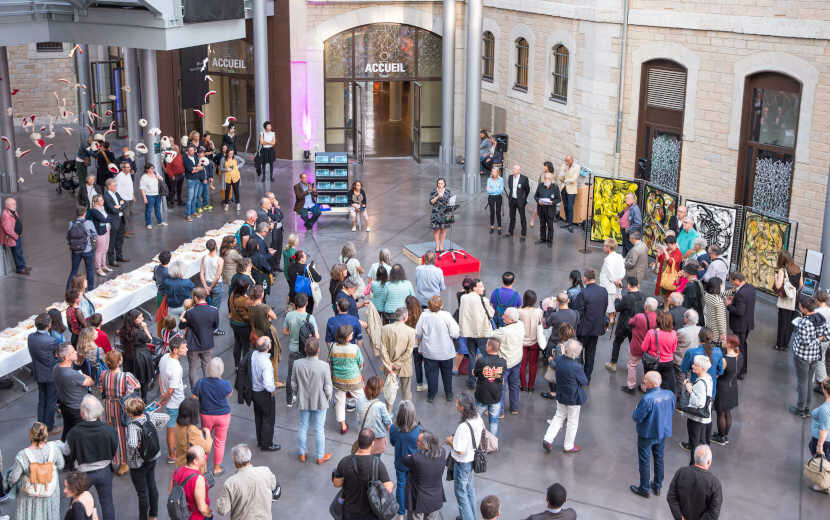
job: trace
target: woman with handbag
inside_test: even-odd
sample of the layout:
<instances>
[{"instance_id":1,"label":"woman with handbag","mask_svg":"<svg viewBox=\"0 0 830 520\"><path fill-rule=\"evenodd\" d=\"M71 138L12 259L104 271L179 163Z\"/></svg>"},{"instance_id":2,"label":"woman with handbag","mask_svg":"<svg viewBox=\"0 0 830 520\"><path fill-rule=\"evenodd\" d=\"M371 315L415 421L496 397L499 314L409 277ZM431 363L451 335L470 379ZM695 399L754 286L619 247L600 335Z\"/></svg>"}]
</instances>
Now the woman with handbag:
<instances>
[{"instance_id":1,"label":"woman with handbag","mask_svg":"<svg viewBox=\"0 0 830 520\"><path fill-rule=\"evenodd\" d=\"M175 469L186 465L187 451L193 446L200 446L204 451L206 464L213 445L213 439L210 430L205 427L200 427L200 407L199 402L194 396L186 399L180 404L174 432L175 446Z\"/></svg>"},{"instance_id":2,"label":"woman with handbag","mask_svg":"<svg viewBox=\"0 0 830 520\"><path fill-rule=\"evenodd\" d=\"M289 301L293 303L296 292L296 288L297 278L301 276L308 278L310 283L318 283L322 280L322 276L320 275L314 262L309 262L306 253L298 249L292 258L293 262L287 265L285 272L287 278L289 291ZM310 314L313 314L314 309L316 302L308 293L309 299L306 311Z\"/></svg>"},{"instance_id":3,"label":"woman with handbag","mask_svg":"<svg viewBox=\"0 0 830 520\"><path fill-rule=\"evenodd\" d=\"M792 255L787 251L781 251L778 256L773 288L778 296L776 304L778 309L778 317L776 341L774 348L781 351L787 350L793 330L792 322L798 314L796 303L797 297L803 285L803 276L800 269L793 259Z\"/></svg>"},{"instance_id":4,"label":"woman with handbag","mask_svg":"<svg viewBox=\"0 0 830 520\"><path fill-rule=\"evenodd\" d=\"M484 423L477 411L473 398L468 393L462 393L456 401L456 409L461 416L461 420L456 429L454 435L449 436L444 440L451 448L448 464L451 464L455 495L458 505L461 520L473 520L477 518L476 511L478 503L476 499L474 483L474 463L482 436L484 428Z\"/></svg>"},{"instance_id":5,"label":"woman with handbag","mask_svg":"<svg viewBox=\"0 0 830 520\"><path fill-rule=\"evenodd\" d=\"M7 485L17 490L16 512L14 518L18 520L60 520L60 490L58 470L63 469L65 463L59 441L48 442L47 428L43 423L35 422L30 429L29 434L30 445L17 453L13 464L8 473Z\"/></svg>"},{"instance_id":6,"label":"woman with handbag","mask_svg":"<svg viewBox=\"0 0 830 520\"><path fill-rule=\"evenodd\" d=\"M724 447L729 443L728 434L732 424L731 410L738 406L738 398L739 394L737 374L740 362L739 338L734 335L727 335L725 343L725 367L722 375L716 379L714 407L717 412L717 419L718 433L712 436L712 441Z\"/></svg>"},{"instance_id":7,"label":"woman with handbag","mask_svg":"<svg viewBox=\"0 0 830 520\"><path fill-rule=\"evenodd\" d=\"M662 297L664 308L669 294L675 291L675 284L682 261L682 255L676 244L676 239L674 235L666 235L664 241L666 243L662 247L658 246L659 255L657 256L656 263L658 267L655 291L655 296Z\"/></svg>"},{"instance_id":8,"label":"woman with handbag","mask_svg":"<svg viewBox=\"0 0 830 520\"><path fill-rule=\"evenodd\" d=\"M546 344L542 322L542 309L537 306L537 294L531 290L526 290L523 295L522 306L519 310L519 319L524 325L523 354L520 367L520 390L533 393L538 372L538 362L541 346Z\"/></svg>"},{"instance_id":9,"label":"woman with handbag","mask_svg":"<svg viewBox=\"0 0 830 520\"><path fill-rule=\"evenodd\" d=\"M362 418L362 424L360 430L364 428L368 428L372 430L375 436L371 449L371 454L376 455L382 454L385 450L392 420L386 406L380 399L384 383L382 378L378 376L373 376L366 381L363 394L357 396L357 408L358 416Z\"/></svg>"},{"instance_id":10,"label":"woman with handbag","mask_svg":"<svg viewBox=\"0 0 830 520\"><path fill-rule=\"evenodd\" d=\"M693 360L692 371L697 377L694 383L687 379L683 384L687 395L682 395L677 408L685 412L687 419L688 443L690 454L690 465L694 465L694 451L697 446L703 444L709 445L711 433L711 413L713 390L713 381L708 372L712 363L706 355L696 355ZM686 448L681 441L681 447Z\"/></svg>"},{"instance_id":11,"label":"woman with handbag","mask_svg":"<svg viewBox=\"0 0 830 520\"><path fill-rule=\"evenodd\" d=\"M654 329L657 325L657 312L658 303L657 299L653 297L649 297L645 299L644 308L644 312L637 314L630 319L628 323L631 330L631 336L629 344L629 355L627 363L627 376L626 385L622 386L621 390L630 394L634 393L637 386L637 368L643 356L642 344L650 330ZM639 386L642 392L646 391L642 381Z\"/></svg>"},{"instance_id":12,"label":"woman with handbag","mask_svg":"<svg viewBox=\"0 0 830 520\"><path fill-rule=\"evenodd\" d=\"M660 310L657 314L657 327L650 330L646 335L641 345L643 355L644 373L654 369L659 372L662 378L661 388L675 392L674 365L673 359L678 340L677 334L673 327L673 320L671 314Z\"/></svg>"},{"instance_id":13,"label":"woman with handbag","mask_svg":"<svg viewBox=\"0 0 830 520\"><path fill-rule=\"evenodd\" d=\"M115 429L118 437L118 451L113 461L113 465L117 467L117 474L122 475L129 470L126 457L127 451L126 445L127 437L126 429L127 425L123 423L122 418L126 418L126 412L123 406L123 398L139 391L143 387L132 373L122 371L122 354L117 350L112 350L103 357L107 369L100 374L97 382L102 395L105 412L105 421Z\"/></svg>"},{"instance_id":14,"label":"woman with handbag","mask_svg":"<svg viewBox=\"0 0 830 520\"><path fill-rule=\"evenodd\" d=\"M556 377L555 372L557 359L563 355L563 344L576 336L573 326L569 323L564 322L559 325L558 332L559 341L554 344L549 342L545 350L546 369L544 377L548 384L550 391L541 394L544 399L556 400Z\"/></svg>"}]
</instances>

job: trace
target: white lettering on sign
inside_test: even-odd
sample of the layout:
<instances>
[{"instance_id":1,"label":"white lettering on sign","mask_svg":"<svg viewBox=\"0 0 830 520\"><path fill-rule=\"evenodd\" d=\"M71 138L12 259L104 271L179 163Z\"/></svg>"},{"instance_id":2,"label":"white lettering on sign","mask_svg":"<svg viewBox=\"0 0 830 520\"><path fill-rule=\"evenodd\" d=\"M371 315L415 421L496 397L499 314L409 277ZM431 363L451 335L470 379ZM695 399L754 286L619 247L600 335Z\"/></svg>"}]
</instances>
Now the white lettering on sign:
<instances>
[{"instance_id":1,"label":"white lettering on sign","mask_svg":"<svg viewBox=\"0 0 830 520\"><path fill-rule=\"evenodd\" d=\"M238 69L246 69L245 61L242 59L226 57L213 57L211 64L213 68Z\"/></svg>"},{"instance_id":2,"label":"white lettering on sign","mask_svg":"<svg viewBox=\"0 0 830 520\"><path fill-rule=\"evenodd\" d=\"M363 73L406 73L406 63L367 63Z\"/></svg>"}]
</instances>

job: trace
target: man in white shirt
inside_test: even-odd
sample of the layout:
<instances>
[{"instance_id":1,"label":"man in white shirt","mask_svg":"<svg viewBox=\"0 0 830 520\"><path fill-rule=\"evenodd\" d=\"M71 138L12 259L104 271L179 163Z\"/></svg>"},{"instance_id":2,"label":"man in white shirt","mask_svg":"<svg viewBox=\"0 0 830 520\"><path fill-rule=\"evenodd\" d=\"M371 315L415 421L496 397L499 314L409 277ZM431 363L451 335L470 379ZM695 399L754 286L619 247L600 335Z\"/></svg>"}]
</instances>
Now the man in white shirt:
<instances>
[{"instance_id":1,"label":"man in white shirt","mask_svg":"<svg viewBox=\"0 0 830 520\"><path fill-rule=\"evenodd\" d=\"M729 272L729 264L727 260L721 257L723 251L718 245L711 245L708 249L708 254L710 258L709 265L700 281L705 282L714 277L720 278L722 287L723 287L728 276Z\"/></svg>"},{"instance_id":2,"label":"man in white shirt","mask_svg":"<svg viewBox=\"0 0 830 520\"><path fill-rule=\"evenodd\" d=\"M126 217L132 215L132 208L134 200L134 173L131 169L130 163L125 161L120 166L121 169L115 177L116 185L116 191L124 201L124 208L125 224L127 220ZM125 236L129 237L134 233L126 231Z\"/></svg>"},{"instance_id":3,"label":"man in white shirt","mask_svg":"<svg viewBox=\"0 0 830 520\"><path fill-rule=\"evenodd\" d=\"M160 391L159 406L166 406L169 421L167 425L166 436L168 448L168 464L175 462L175 437L174 433L180 405L184 400L183 368L179 359L187 354L187 345L182 337L175 337L170 340L169 353L164 355L159 362L159 387Z\"/></svg>"},{"instance_id":4,"label":"man in white shirt","mask_svg":"<svg viewBox=\"0 0 830 520\"><path fill-rule=\"evenodd\" d=\"M578 192L578 180L581 169L580 165L576 163L571 155L567 155L564 161L560 168L559 181L562 185L562 198L564 202L566 221L561 227L567 227L571 233L573 229L573 211L575 198Z\"/></svg>"},{"instance_id":5,"label":"man in white shirt","mask_svg":"<svg viewBox=\"0 0 830 520\"><path fill-rule=\"evenodd\" d=\"M416 296L422 307L426 307L427 303L432 296L440 296L442 291L446 288L443 271L438 267L434 265L436 260L435 252L429 251L424 256L423 265L416 266L415 273L415 284Z\"/></svg>"},{"instance_id":6,"label":"man in white shirt","mask_svg":"<svg viewBox=\"0 0 830 520\"><path fill-rule=\"evenodd\" d=\"M518 415L520 406L519 397L520 378L519 374L523 350L523 343L525 331L523 322L519 320L518 309L514 307L510 307L505 310L503 319L506 325L493 331L493 337L501 341L499 355L506 360L507 369L503 377L505 389L502 394L502 409L504 411L505 395L509 393L510 408L511 414Z\"/></svg>"},{"instance_id":7,"label":"man in white shirt","mask_svg":"<svg viewBox=\"0 0 830 520\"><path fill-rule=\"evenodd\" d=\"M162 198L160 194L160 184L164 182L162 178L157 174L153 165L149 163L144 165L144 172L140 179L139 188L145 207L145 224L148 229L152 229L152 213L155 213L157 223L162 226L168 225L163 221L161 209Z\"/></svg>"},{"instance_id":8,"label":"man in white shirt","mask_svg":"<svg viewBox=\"0 0 830 520\"><path fill-rule=\"evenodd\" d=\"M456 407L461 415L461 421L452 436L448 436L445 441L451 448L451 455L455 462L453 468L454 486L455 494L459 509L460 517L464 519L474 519L478 517L475 513L477 502L475 497L473 463L475 451L473 438L477 439L475 445L479 444L484 427L484 423L477 411L472 397L466 393L462 393L456 402Z\"/></svg>"},{"instance_id":9,"label":"man in white shirt","mask_svg":"<svg viewBox=\"0 0 830 520\"><path fill-rule=\"evenodd\" d=\"M605 240L603 250L606 254L599 276L599 285L607 290L608 296L608 306L606 311L609 316L610 322L614 323L616 312L614 302L617 297L621 292L622 280L625 276L626 270L624 257L615 251L619 243L612 237Z\"/></svg>"},{"instance_id":10,"label":"man in white shirt","mask_svg":"<svg viewBox=\"0 0 830 520\"><path fill-rule=\"evenodd\" d=\"M273 443L273 438L276 416L274 394L275 390L273 366L270 357L271 342L269 337L263 336L257 340L255 349L251 357L251 375L252 395L257 443L260 450L265 451L277 451L281 449L281 445Z\"/></svg>"}]
</instances>

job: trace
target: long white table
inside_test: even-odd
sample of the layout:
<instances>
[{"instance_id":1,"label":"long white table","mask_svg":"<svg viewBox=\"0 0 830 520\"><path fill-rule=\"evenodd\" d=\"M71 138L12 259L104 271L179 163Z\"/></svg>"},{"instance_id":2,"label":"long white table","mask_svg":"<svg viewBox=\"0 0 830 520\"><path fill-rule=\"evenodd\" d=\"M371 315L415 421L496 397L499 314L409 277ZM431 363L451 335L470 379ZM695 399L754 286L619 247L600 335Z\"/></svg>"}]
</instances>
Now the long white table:
<instances>
[{"instance_id":1,"label":"long white table","mask_svg":"<svg viewBox=\"0 0 830 520\"><path fill-rule=\"evenodd\" d=\"M120 275L99 285L87 295L94 305L96 312L100 313L104 324L111 322L156 296L158 291L152 278L158 257L132 271ZM27 337L35 331L34 320L35 314L13 326L0 331L0 377L9 375L32 362L27 346ZM236 220L218 229L208 231L206 235L178 247L172 254L172 261L182 262L185 279L189 278L199 273L201 260L206 251L205 244L208 239L216 240L218 248L224 235L234 235L244 221ZM56 308L64 315L67 304L63 302L57 302L47 306L45 310ZM26 387L21 381L15 378L25 389Z\"/></svg>"}]
</instances>

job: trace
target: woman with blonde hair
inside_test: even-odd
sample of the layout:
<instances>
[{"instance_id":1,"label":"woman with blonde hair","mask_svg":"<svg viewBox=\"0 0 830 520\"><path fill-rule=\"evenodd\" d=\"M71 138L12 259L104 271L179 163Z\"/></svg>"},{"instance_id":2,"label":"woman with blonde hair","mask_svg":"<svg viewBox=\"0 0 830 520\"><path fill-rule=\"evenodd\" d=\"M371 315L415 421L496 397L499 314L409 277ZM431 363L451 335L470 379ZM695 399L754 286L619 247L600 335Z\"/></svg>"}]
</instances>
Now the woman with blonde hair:
<instances>
[{"instance_id":1,"label":"woman with blonde hair","mask_svg":"<svg viewBox=\"0 0 830 520\"><path fill-rule=\"evenodd\" d=\"M135 394L141 387L140 383L132 373L122 371L122 354L117 350L112 350L103 358L108 369L101 373L98 379L98 386L102 393L106 422L116 430L119 443L119 450L112 463L118 468L117 475L122 475L128 471L126 455L126 426L120 423L123 411L123 398Z\"/></svg>"},{"instance_id":2,"label":"woman with blonde hair","mask_svg":"<svg viewBox=\"0 0 830 520\"><path fill-rule=\"evenodd\" d=\"M228 149L225 153L223 164L223 169L225 185L224 198L223 196L224 204L223 205L224 211L228 211L228 207L231 199L231 192L233 192L233 199L238 213L241 209L239 187L241 176L236 158L234 149Z\"/></svg>"},{"instance_id":3,"label":"woman with blonde hair","mask_svg":"<svg viewBox=\"0 0 830 520\"><path fill-rule=\"evenodd\" d=\"M282 250L282 263L284 271L284 275L288 281L287 267L292 263L292 258L296 253L299 242L299 236L295 233L291 233L286 237L286 242Z\"/></svg>"},{"instance_id":4,"label":"woman with blonde hair","mask_svg":"<svg viewBox=\"0 0 830 520\"><path fill-rule=\"evenodd\" d=\"M778 256L773 288L778 295L777 303L778 313L778 322L775 349L780 350L787 350L793 330L792 322L798 314L797 305L797 297L803 285L803 278L801 270L794 261L792 255L787 251L781 251Z\"/></svg>"},{"instance_id":5,"label":"woman with blonde hair","mask_svg":"<svg viewBox=\"0 0 830 520\"><path fill-rule=\"evenodd\" d=\"M232 235L227 235L222 239L219 251L219 256L223 259L223 263L221 275L224 286L228 288L229 294L231 290L231 282L234 276L238 272L238 266L244 260L236 245L236 238Z\"/></svg>"},{"instance_id":6,"label":"woman with blonde hair","mask_svg":"<svg viewBox=\"0 0 830 520\"><path fill-rule=\"evenodd\" d=\"M102 357L102 350L97 346L96 341L98 334L96 328L90 326L82 329L79 335L76 350L78 358L73 367L96 381L101 369Z\"/></svg>"},{"instance_id":7,"label":"woman with blonde hair","mask_svg":"<svg viewBox=\"0 0 830 520\"><path fill-rule=\"evenodd\" d=\"M30 445L17 453L13 464L8 473L7 485L11 487L18 486L15 520L60 520L60 491L58 471L64 468L65 461L58 441L47 442L48 432L46 427L43 423L35 422L30 429L29 434ZM47 469L51 463L51 474L47 475L42 474L33 478L31 469L33 464L38 464L39 469Z\"/></svg>"}]
</instances>

